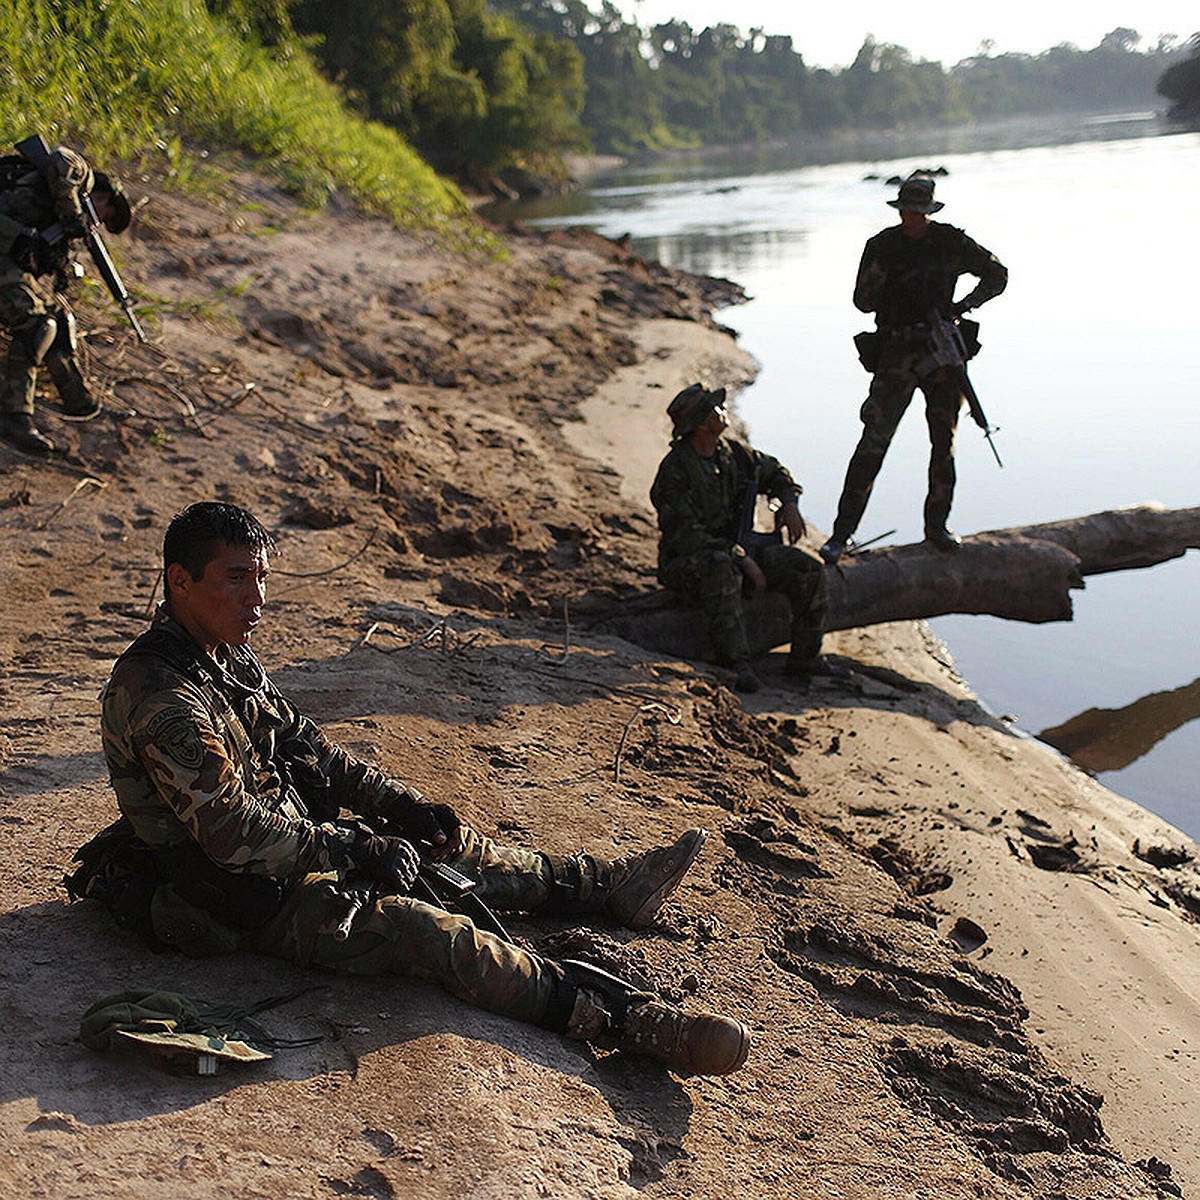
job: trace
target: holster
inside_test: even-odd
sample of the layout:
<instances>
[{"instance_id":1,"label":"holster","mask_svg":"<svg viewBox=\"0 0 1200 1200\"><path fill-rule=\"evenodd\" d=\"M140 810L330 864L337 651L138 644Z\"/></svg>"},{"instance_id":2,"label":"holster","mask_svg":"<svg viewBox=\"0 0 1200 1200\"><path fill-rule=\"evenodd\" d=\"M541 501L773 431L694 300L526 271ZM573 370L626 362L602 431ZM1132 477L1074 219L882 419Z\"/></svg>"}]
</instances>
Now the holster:
<instances>
[{"instance_id":1,"label":"holster","mask_svg":"<svg viewBox=\"0 0 1200 1200\"><path fill-rule=\"evenodd\" d=\"M878 367L882 353L881 336L878 331L864 331L855 335L853 339L859 359L865 370L874 374Z\"/></svg>"}]
</instances>

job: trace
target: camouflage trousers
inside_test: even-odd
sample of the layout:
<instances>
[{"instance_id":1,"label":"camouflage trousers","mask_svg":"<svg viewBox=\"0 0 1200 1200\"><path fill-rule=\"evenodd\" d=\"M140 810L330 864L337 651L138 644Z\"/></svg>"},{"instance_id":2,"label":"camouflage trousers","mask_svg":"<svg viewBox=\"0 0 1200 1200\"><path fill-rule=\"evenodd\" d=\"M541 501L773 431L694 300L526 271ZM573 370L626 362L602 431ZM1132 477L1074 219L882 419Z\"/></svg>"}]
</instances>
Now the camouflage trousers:
<instances>
[{"instance_id":1,"label":"camouflage trousers","mask_svg":"<svg viewBox=\"0 0 1200 1200\"><path fill-rule=\"evenodd\" d=\"M926 531L943 527L950 513L956 480L954 442L958 415L963 399L961 387L951 370L943 367L920 381L913 368L928 352L923 343L915 347L901 338L887 342L860 414L864 429L848 466L832 533L835 538L848 539L859 526L892 438L918 386L924 394L930 445L927 491L924 508L924 527Z\"/></svg>"},{"instance_id":2,"label":"camouflage trousers","mask_svg":"<svg viewBox=\"0 0 1200 1200\"><path fill-rule=\"evenodd\" d=\"M744 575L727 551L681 558L661 568L662 583L703 614L716 661L723 665L739 664L750 658L743 611ZM797 547L782 545L765 546L755 557L766 578L768 590L785 594L791 604L791 657L801 663L819 655L828 605L823 563Z\"/></svg>"},{"instance_id":3,"label":"camouflage trousers","mask_svg":"<svg viewBox=\"0 0 1200 1200\"><path fill-rule=\"evenodd\" d=\"M9 342L0 379L0 413L33 413L38 368L28 345L47 316L55 316L61 330L45 356L44 362L61 397L69 407L83 408L90 404L90 396L76 359L74 347L74 318L67 306L45 291L33 277L22 271L7 258L0 257L0 324L9 332Z\"/></svg>"},{"instance_id":4,"label":"camouflage trousers","mask_svg":"<svg viewBox=\"0 0 1200 1200\"><path fill-rule=\"evenodd\" d=\"M467 918L405 895L383 897L359 911L344 941L334 935L350 907L346 894L338 889L336 875L310 875L291 888L281 911L263 928L239 935L238 948L346 974L410 976L438 984L457 997L487 1010L532 1023L542 1023L554 995L558 973L552 965L490 933L479 929ZM497 909L528 911L544 905L552 888L547 860L536 852L504 847L468 829L465 848L449 865L476 880L478 897Z\"/></svg>"}]
</instances>

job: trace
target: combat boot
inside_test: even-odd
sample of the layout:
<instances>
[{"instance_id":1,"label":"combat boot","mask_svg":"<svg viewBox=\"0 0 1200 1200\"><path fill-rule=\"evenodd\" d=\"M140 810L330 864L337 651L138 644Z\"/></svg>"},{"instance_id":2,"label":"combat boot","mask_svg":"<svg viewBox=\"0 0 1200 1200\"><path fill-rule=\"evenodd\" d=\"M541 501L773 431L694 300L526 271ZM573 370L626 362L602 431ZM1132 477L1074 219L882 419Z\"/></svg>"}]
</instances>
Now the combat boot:
<instances>
[{"instance_id":1,"label":"combat boot","mask_svg":"<svg viewBox=\"0 0 1200 1200\"><path fill-rule=\"evenodd\" d=\"M570 1014L564 1029L566 1036L592 1043L600 1047L653 1058L681 1075L724 1075L739 1069L746 1062L752 1038L747 1027L735 1019L711 1013L688 1014L591 965L568 960L559 965L574 991Z\"/></svg>"},{"instance_id":2,"label":"combat boot","mask_svg":"<svg viewBox=\"0 0 1200 1200\"><path fill-rule=\"evenodd\" d=\"M657 848L639 855L623 857L610 864L604 907L619 922L629 929L641 929L650 925L668 896L674 891L697 858L707 838L707 832L699 827L687 831L671 846Z\"/></svg>"},{"instance_id":3,"label":"combat boot","mask_svg":"<svg viewBox=\"0 0 1200 1200\"><path fill-rule=\"evenodd\" d=\"M0 413L0 437L19 450L29 454L44 457L50 455L54 449L54 443L37 429L30 414L23 412Z\"/></svg>"},{"instance_id":4,"label":"combat boot","mask_svg":"<svg viewBox=\"0 0 1200 1200\"><path fill-rule=\"evenodd\" d=\"M706 830L695 828L685 832L673 845L610 861L599 859L582 852L565 857L544 855L550 877L550 887L546 907L549 911L594 913L605 912L627 928L641 929L650 925L668 896L674 891L699 854L707 836Z\"/></svg>"},{"instance_id":5,"label":"combat boot","mask_svg":"<svg viewBox=\"0 0 1200 1200\"><path fill-rule=\"evenodd\" d=\"M651 998L630 1008L625 1023L616 1040L616 1048L625 1052L655 1058L680 1075L724 1075L739 1069L747 1060L751 1042L750 1030L740 1021L714 1013L688 1014L658 999Z\"/></svg>"}]
</instances>

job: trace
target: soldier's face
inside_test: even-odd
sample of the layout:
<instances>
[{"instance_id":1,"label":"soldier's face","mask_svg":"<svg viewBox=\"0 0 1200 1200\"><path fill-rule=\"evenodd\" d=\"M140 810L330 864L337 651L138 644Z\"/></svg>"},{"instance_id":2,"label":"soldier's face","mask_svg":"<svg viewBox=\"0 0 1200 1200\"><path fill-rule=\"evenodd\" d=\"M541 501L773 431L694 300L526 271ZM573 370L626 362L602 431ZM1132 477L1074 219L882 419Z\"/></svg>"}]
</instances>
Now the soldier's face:
<instances>
[{"instance_id":1,"label":"soldier's face","mask_svg":"<svg viewBox=\"0 0 1200 1200\"><path fill-rule=\"evenodd\" d=\"M174 563L168 568L170 589L170 611L199 644L210 651L218 644L239 645L248 643L261 619L269 570L265 552L251 548L222 545L216 557L209 561L200 580L193 580L183 564Z\"/></svg>"}]
</instances>

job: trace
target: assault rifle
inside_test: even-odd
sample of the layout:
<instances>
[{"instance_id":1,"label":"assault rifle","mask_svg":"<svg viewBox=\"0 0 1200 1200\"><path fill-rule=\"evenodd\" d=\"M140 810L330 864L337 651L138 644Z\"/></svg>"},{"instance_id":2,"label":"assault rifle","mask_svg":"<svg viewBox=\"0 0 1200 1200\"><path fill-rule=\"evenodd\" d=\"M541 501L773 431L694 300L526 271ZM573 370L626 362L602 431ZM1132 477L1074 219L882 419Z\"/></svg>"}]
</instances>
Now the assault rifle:
<instances>
[{"instance_id":1,"label":"assault rifle","mask_svg":"<svg viewBox=\"0 0 1200 1200\"><path fill-rule=\"evenodd\" d=\"M81 196L85 230L83 240L101 278L115 301L124 313L139 341L145 343L147 339L134 310L133 301L122 281L99 231L101 223L89 193ZM16 148L44 177L49 161L51 152L41 135L35 134L16 144ZM41 231L40 235L50 246L55 244L65 236L60 223Z\"/></svg>"},{"instance_id":2,"label":"assault rifle","mask_svg":"<svg viewBox=\"0 0 1200 1200\"><path fill-rule=\"evenodd\" d=\"M474 894L475 882L464 874L444 864L422 859L416 880L409 894L439 907L455 909L470 917L476 926L511 942L512 938L491 909ZM351 878L331 886L338 895L345 899L347 907L334 933L335 940L344 941L349 937L355 918L362 909L371 906L382 893L375 882L360 878Z\"/></svg>"},{"instance_id":3,"label":"assault rifle","mask_svg":"<svg viewBox=\"0 0 1200 1200\"><path fill-rule=\"evenodd\" d=\"M967 373L966 363L973 354L968 349L961 322L949 320L936 311L928 317L929 333L929 353L914 367L918 378L923 379L939 368L950 367L956 372L973 421L982 430L998 466L1002 468L1003 464L991 436L999 430L989 424L973 385ZM978 323L967 321L974 342Z\"/></svg>"}]
</instances>

